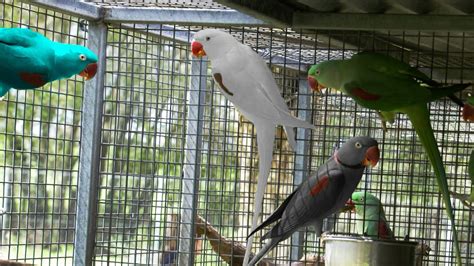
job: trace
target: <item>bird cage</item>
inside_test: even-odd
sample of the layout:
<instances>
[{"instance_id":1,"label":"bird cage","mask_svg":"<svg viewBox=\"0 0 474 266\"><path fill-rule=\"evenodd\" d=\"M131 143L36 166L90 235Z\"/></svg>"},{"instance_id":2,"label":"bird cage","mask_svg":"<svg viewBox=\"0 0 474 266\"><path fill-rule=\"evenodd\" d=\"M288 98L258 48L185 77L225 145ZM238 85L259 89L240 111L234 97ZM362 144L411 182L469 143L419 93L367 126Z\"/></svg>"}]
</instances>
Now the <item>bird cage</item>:
<instances>
[{"instance_id":1,"label":"bird cage","mask_svg":"<svg viewBox=\"0 0 474 266\"><path fill-rule=\"evenodd\" d=\"M259 163L255 128L221 93L211 73L211 61L191 56L190 43L196 31L213 27L229 33L259 54L267 63L292 114L315 125L315 130L298 128L296 132L297 148L292 151L281 126L276 129L272 166L264 198L262 219L268 217L296 187L329 158L340 145L353 136L366 135L377 139L382 156L378 166L366 171L357 189L375 194L383 203L386 215L397 240L419 241L432 249L422 260L423 265L455 264L452 230L432 168L408 118L401 114L385 130L376 112L363 107L336 89L314 94L307 86L307 73L311 65L328 60L350 58L360 51L373 51L391 56L410 64L440 83L466 83L474 81L474 25L470 13L468 1L430 1L427 6L391 1L383 4L337 1L335 5L304 1L273 1L272 8L241 4L245 1L139 0L67 0L4 0L0 5L0 27L27 27L55 41L87 46L99 55L99 68L95 78L87 82L75 77L50 83L37 90L11 90L0 104L0 259L43 265L239 265L251 226ZM449 188L454 193L469 194L473 185L468 176L468 160L474 144L473 125L462 120L459 106L445 98L429 104L431 122L447 172ZM321 260L325 249L310 227L299 231L268 253L265 262L286 265L306 259L309 264ZM452 197L463 265L473 264L474 213L458 199ZM327 221L332 233L355 234L355 215L344 213ZM472 87L457 95L464 100ZM255 241L252 251L257 251L262 243Z\"/></svg>"}]
</instances>

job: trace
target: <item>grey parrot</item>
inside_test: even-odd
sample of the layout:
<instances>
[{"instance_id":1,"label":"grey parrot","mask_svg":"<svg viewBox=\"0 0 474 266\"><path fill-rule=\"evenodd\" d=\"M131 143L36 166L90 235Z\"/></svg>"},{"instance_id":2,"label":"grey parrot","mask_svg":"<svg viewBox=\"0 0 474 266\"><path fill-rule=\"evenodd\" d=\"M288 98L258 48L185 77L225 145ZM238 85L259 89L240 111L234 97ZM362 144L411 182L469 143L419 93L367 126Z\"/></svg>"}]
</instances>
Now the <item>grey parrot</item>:
<instances>
[{"instance_id":1,"label":"grey parrot","mask_svg":"<svg viewBox=\"0 0 474 266\"><path fill-rule=\"evenodd\" d=\"M273 156L273 144L275 137L275 126L280 125L284 126L288 141L293 150L296 148L295 127L309 128L314 129L313 125L292 115L286 103L270 70L263 59L249 47L241 43L228 33L213 29L205 29L194 34L194 39L191 44L193 56L200 57L206 55L211 64L212 74L222 93L238 109L240 113L253 123L256 129L259 160L259 173L252 224L252 230L258 225L258 218L261 212L264 194ZM244 263L248 261L253 239L252 237L247 240L247 250Z\"/></svg>"},{"instance_id":2,"label":"grey parrot","mask_svg":"<svg viewBox=\"0 0 474 266\"><path fill-rule=\"evenodd\" d=\"M380 154L377 141L369 137L354 137L343 144L339 150L335 152L331 158L318 168L317 172L304 181L298 187L277 209L277 210L250 234L249 237L260 230L272 223L278 221L267 233L263 235L261 240L270 239L262 248L257 255L253 257L249 265L254 265L271 249L279 243L287 238L300 228L305 226L314 225L318 228L324 218L338 211L343 208L360 181L366 166L370 166L374 167L378 162ZM318 237L321 232L317 232Z\"/></svg>"}]
</instances>

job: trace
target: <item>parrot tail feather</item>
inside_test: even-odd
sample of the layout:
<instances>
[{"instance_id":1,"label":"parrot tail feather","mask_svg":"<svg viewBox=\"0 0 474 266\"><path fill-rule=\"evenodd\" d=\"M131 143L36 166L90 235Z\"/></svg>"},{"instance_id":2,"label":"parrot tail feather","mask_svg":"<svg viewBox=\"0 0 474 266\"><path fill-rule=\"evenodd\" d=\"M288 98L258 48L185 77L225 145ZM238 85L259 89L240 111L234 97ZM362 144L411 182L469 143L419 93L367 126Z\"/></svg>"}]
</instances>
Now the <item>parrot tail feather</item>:
<instances>
[{"instance_id":1,"label":"parrot tail feather","mask_svg":"<svg viewBox=\"0 0 474 266\"><path fill-rule=\"evenodd\" d=\"M256 265L266 254L269 250L270 250L280 242L280 238L276 239L272 239L267 242L255 256L251 258L251 260L248 265L251 266Z\"/></svg>"},{"instance_id":2,"label":"parrot tail feather","mask_svg":"<svg viewBox=\"0 0 474 266\"><path fill-rule=\"evenodd\" d=\"M442 195L447 214L451 224L451 228L453 232L453 238L457 263L461 265L460 245L459 244L457 230L455 224L453 210L450 198L450 190L449 192L445 169L442 160L430 121L429 112L425 104L415 105L410 107L404 108L404 111L408 116L427 154L436 175L437 183Z\"/></svg>"},{"instance_id":3,"label":"parrot tail feather","mask_svg":"<svg viewBox=\"0 0 474 266\"><path fill-rule=\"evenodd\" d=\"M295 134L294 129L293 127L284 126L284 130L285 130L287 136L287 140L289 144L293 151L296 151L296 138Z\"/></svg>"},{"instance_id":4,"label":"parrot tail feather","mask_svg":"<svg viewBox=\"0 0 474 266\"><path fill-rule=\"evenodd\" d=\"M447 96L457 103L450 95L463 90L472 85L470 84L472 83L466 83L464 84L455 84L450 86L442 87L431 87L432 96L431 97L430 101L433 101L441 98Z\"/></svg>"},{"instance_id":5,"label":"parrot tail feather","mask_svg":"<svg viewBox=\"0 0 474 266\"><path fill-rule=\"evenodd\" d=\"M455 103L461 107L464 107L464 102L458 97L453 94L447 96Z\"/></svg>"},{"instance_id":6,"label":"parrot tail feather","mask_svg":"<svg viewBox=\"0 0 474 266\"><path fill-rule=\"evenodd\" d=\"M303 128L316 129L316 127L312 124L306 121L301 119L294 116L287 110L276 107L278 111L279 117L280 115L280 120L278 123L284 126L289 127L296 127Z\"/></svg>"},{"instance_id":7,"label":"parrot tail feather","mask_svg":"<svg viewBox=\"0 0 474 266\"><path fill-rule=\"evenodd\" d=\"M259 217L262 211L262 209L264 194L269 176L273 157L273 145L275 137L275 125L264 121L254 121L254 125L256 129L257 133L257 143L259 158L259 172L257 184L257 188L255 196L254 211L252 219L252 230L255 230L257 227ZM248 260L250 255L254 236L252 235L247 239L247 243L245 255L243 265L247 265Z\"/></svg>"}]
</instances>

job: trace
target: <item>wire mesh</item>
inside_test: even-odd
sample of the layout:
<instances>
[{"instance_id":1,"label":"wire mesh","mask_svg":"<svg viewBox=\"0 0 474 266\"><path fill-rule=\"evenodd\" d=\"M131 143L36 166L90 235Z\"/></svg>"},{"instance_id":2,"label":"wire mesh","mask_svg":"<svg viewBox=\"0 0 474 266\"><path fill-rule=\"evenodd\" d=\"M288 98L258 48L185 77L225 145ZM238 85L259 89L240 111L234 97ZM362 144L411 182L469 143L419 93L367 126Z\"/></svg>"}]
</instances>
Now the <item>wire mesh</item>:
<instances>
[{"instance_id":1,"label":"wire mesh","mask_svg":"<svg viewBox=\"0 0 474 266\"><path fill-rule=\"evenodd\" d=\"M232 244L243 243L249 232L258 170L258 160L254 128L219 91L210 74L209 63L203 72L195 72L188 44L198 26L121 24L108 26L107 59L102 126L100 174L97 208L97 224L94 263L100 265L173 265L184 255L194 255L194 265L226 265L215 251L236 256L244 255L225 250L227 242L213 234L205 234L197 221L182 220L188 211L202 217ZM263 218L267 217L294 189L296 172L303 170L303 179L325 161L342 142L355 135L369 135L379 140L383 158L377 167L367 172L358 187L381 198L390 225L399 241L406 237L428 244L433 251L423 259L425 266L454 263L451 232L432 169L409 121L401 114L385 133L376 113L360 106L337 91L329 90L320 95L301 91L308 65L330 59L347 58L359 51L368 50L389 54L410 63L440 82L467 82L474 70L474 36L460 32L432 33L423 32L297 31L290 29L242 27L236 26L222 28L261 54L270 65L288 105L296 116L305 111L317 129L299 136L308 148L296 154L304 157L303 169L298 169L295 153L291 151L282 130L277 128L271 175L264 199ZM2 199L6 214L2 215L2 237L2 256L13 259L24 259L31 262L65 264L72 255L76 182L78 163L80 107L82 83L73 79L56 83L35 92L10 92L0 119L4 147L0 150ZM430 105L432 123L443 157L451 190L468 194L472 185L467 176L467 162L473 143L472 125L461 121L458 107L446 99ZM30 25L58 40L83 44L84 36L79 19L8 1L3 7L2 26ZM289 264L291 251L300 250L302 255L323 255L324 251L310 228L301 232L305 240L297 243L289 240L280 243L268 256L274 263ZM453 200L463 259L468 264L473 264L473 215L458 200ZM195 209L190 209L184 200L190 198L183 191L188 182L184 169L194 166L199 176L196 180ZM354 214L344 213L334 223L334 233L355 233ZM178 5L181 1L134 1L123 4L113 1L93 1L108 6L137 6ZM198 76L206 87L193 88L190 81ZM202 101L188 98L196 88L203 94ZM190 136L192 121L203 127ZM184 235L183 230L195 226L195 235ZM187 252L183 245L185 240L192 243ZM202 116L193 117L190 113L200 111ZM62 251L57 254L52 251L51 245ZM185 143L190 139L196 141L195 146ZM302 97L309 98L308 104L303 104ZM185 160L192 153L194 161ZM255 242L253 252L261 246ZM32 249L30 243L42 249Z\"/></svg>"},{"instance_id":2,"label":"wire mesh","mask_svg":"<svg viewBox=\"0 0 474 266\"><path fill-rule=\"evenodd\" d=\"M284 96L295 114L302 110L309 110L317 129L310 134L309 168L314 170L330 156L336 147L349 137L356 135L372 135L383 145L383 161L378 167L367 173L359 187L380 197L385 206L385 211L396 236L400 240L409 235L410 239L427 243L434 251L424 259L426 263L452 263L451 235L431 168L410 124L404 116L399 116L397 121L387 132L383 131L377 114L361 107L337 92L330 91L322 95L311 95L312 106L299 106L297 99L301 96L298 87L304 75L308 62L347 57L367 47L408 60L423 69L448 75L451 67L447 62L456 61L463 71L471 70L468 60L473 54L464 50L461 58L458 53L435 54L441 58L447 55L449 60L429 60L434 54L419 47L412 53L387 41L388 36L415 40L419 38L446 38L450 35L430 36L404 32L376 34L372 32L336 32L329 36L324 32L297 32L289 30L232 27L224 29L255 49L269 61ZM106 99L107 105L118 105L120 95L130 93L123 100L123 112L128 111L127 118L115 113L112 120L128 120L119 130L113 128L111 133L104 126L104 132L126 136L105 142L119 150L127 144L133 152L112 152L107 159L117 163L128 160L116 174L117 168L109 168L103 175L116 175L131 181L138 175L142 179L153 178L158 187L154 189L110 185L112 177L108 177L108 185L99 189L110 194L121 190L126 194L138 189L151 190L161 196L148 197L149 205L143 204L143 209L152 208L156 216L145 216L149 220L138 226L153 230L154 241L148 242L146 255L133 255L139 252L136 246L144 240L137 234L134 243L98 241L98 249L103 242L107 249L119 247L120 251L107 255L107 261L119 261L123 263L176 263L179 255L180 226L190 221L180 221L182 192L181 173L186 152L183 141L186 136L186 96L189 89L186 79L192 76L188 45L192 32L200 28L175 25L154 26L124 25L111 28L111 34L118 40L121 51L107 56L109 61L119 60L107 74L119 78L138 79L130 84L111 85L114 97ZM216 228L221 235L238 243L244 243L249 230L258 166L254 128L232 106L218 90L208 71L204 107L202 142L197 148L200 158L196 166L199 172L197 214L203 217ZM458 107L449 102L441 101L431 105L433 125L442 150L452 189L467 194L466 164L472 138L469 125L460 121ZM276 130L277 139L271 176L265 197L264 218L269 214L293 191L294 157L281 130ZM200 235L195 238L195 265L223 264L215 250L223 247L213 247L208 237ZM471 260L472 244L468 241L472 230L470 213L456 201L456 216L466 258ZM135 148L142 157L151 149L153 154L176 152L182 155L154 163L155 169L150 172L144 171L147 160L135 158ZM270 255L279 263L289 262L290 239L279 245ZM340 233L354 232L355 218L345 214L340 217L334 230ZM303 249L304 254L323 252L309 229ZM106 211L108 205L132 209L133 203L103 195L109 200L99 202ZM165 147L146 138L149 131L160 137L164 134L169 146ZM131 213L109 214L111 220L136 219ZM167 117L143 113L137 117L140 109L154 113L161 113L159 106L168 106ZM461 71L458 76L447 76L439 81L463 81ZM153 99L150 108L148 100L156 95L168 95L157 104ZM136 163L142 164L141 172L129 173ZM124 71L126 63L133 61L134 71ZM328 46L309 41L323 39L329 40ZM356 42L359 46L339 41L341 37ZM180 125L174 129L160 126L163 121L171 125ZM111 159L117 154L125 154L127 158ZM148 85L137 78L142 77L146 80L154 80ZM133 231L129 227L122 225L119 229ZM158 50L151 53L148 44ZM104 224L103 230L115 230ZM105 261L104 254L95 261ZM133 127L142 128L141 132L134 131ZM130 131L141 136L131 137ZM162 60L159 64L152 60Z\"/></svg>"},{"instance_id":3,"label":"wire mesh","mask_svg":"<svg viewBox=\"0 0 474 266\"><path fill-rule=\"evenodd\" d=\"M64 265L71 262L73 251L78 167L79 163L81 106L83 82L74 78L54 82L34 91L11 90L0 104L0 203L2 210L0 217L1 244L0 257L19 260L40 265ZM81 28L81 21L77 18L13 1L3 1L0 5L0 27L28 27L56 41L84 45L86 34Z\"/></svg>"}]
</instances>

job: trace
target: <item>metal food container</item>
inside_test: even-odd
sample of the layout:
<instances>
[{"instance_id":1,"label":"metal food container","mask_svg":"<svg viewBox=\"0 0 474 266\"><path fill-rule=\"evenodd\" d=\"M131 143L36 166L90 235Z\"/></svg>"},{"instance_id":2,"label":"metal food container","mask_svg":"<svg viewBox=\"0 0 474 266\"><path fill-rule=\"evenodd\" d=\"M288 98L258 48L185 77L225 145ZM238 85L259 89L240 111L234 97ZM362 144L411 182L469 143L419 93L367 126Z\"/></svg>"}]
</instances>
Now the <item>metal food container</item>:
<instances>
[{"instance_id":1,"label":"metal food container","mask_svg":"<svg viewBox=\"0 0 474 266\"><path fill-rule=\"evenodd\" d=\"M418 243L410 241L399 241L379 240L375 238L355 236L342 236L331 235L324 237L323 242L325 242L325 266L339 266L343 265L358 266L374 266L379 265L383 266L387 265L406 266L404 265L410 266L415 265L415 248Z\"/></svg>"}]
</instances>

